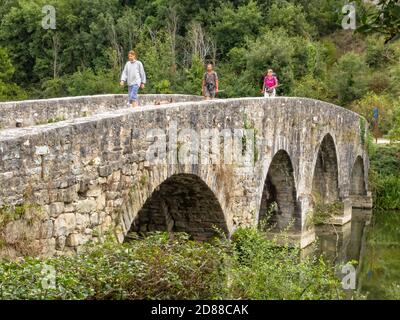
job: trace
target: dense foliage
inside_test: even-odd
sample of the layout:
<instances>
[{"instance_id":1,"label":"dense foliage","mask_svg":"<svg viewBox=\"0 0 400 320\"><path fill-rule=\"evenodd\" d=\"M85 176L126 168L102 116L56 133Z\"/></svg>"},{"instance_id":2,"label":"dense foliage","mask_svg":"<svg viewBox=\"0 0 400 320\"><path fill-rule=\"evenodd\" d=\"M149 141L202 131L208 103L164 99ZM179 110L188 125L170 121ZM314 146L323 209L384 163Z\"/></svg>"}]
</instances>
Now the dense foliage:
<instances>
[{"instance_id":1,"label":"dense foliage","mask_svg":"<svg viewBox=\"0 0 400 320\"><path fill-rule=\"evenodd\" d=\"M400 175L399 177L400 169L400 144L381 145L376 145L371 155L371 165L370 180L371 188L374 192L375 197L374 202L375 207L379 209L394 210L400 210Z\"/></svg>"},{"instance_id":2,"label":"dense foliage","mask_svg":"<svg viewBox=\"0 0 400 320\"><path fill-rule=\"evenodd\" d=\"M340 283L334 274L334 269L319 259L300 259L299 250L284 247L278 248L275 243L269 241L258 231L251 229L239 229L232 241L218 240L211 244L190 241L185 234L177 235L172 242L167 234L159 233L143 239L120 245L109 240L101 244L93 244L87 247L85 252L71 257L61 257L45 259L27 258L18 262L0 261L0 299L333 299L344 298ZM55 270L54 283L49 276L48 270Z\"/></svg>"},{"instance_id":3,"label":"dense foliage","mask_svg":"<svg viewBox=\"0 0 400 320\"><path fill-rule=\"evenodd\" d=\"M385 42L389 42L400 38L400 6L397 0L379 0L375 2L379 8L378 10L373 6L368 6L363 10L362 21L362 25L359 29L358 32L369 33L374 32L382 34L387 38Z\"/></svg>"},{"instance_id":4,"label":"dense foliage","mask_svg":"<svg viewBox=\"0 0 400 320\"><path fill-rule=\"evenodd\" d=\"M343 0L280 1L276 0L238 0L224 1L162 0L158 1L132 0L2 0L0 8L0 101L29 98L43 98L61 96L121 92L117 81L129 49L135 49L146 68L149 80L145 93L200 93L201 78L206 60L214 62L221 79L221 97L259 96L261 78L267 68L274 68L280 79L279 94L311 97L336 103L362 113L366 118L371 119L372 109L377 105L381 110L381 132L385 134L400 121L393 121L393 114L398 113L400 90L400 46L394 35L399 28L398 17L399 6L393 0L381 8L357 2L358 24L363 34L341 29ZM56 8L56 29L45 30L41 24L46 14L42 12L43 6L51 4Z\"/></svg>"}]
</instances>

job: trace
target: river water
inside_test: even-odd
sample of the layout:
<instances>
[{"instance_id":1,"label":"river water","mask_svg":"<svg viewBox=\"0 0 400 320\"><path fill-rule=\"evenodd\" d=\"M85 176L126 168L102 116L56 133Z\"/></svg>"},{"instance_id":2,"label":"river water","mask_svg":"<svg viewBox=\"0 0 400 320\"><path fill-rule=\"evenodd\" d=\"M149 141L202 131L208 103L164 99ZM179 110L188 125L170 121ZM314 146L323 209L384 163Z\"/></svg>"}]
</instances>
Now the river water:
<instances>
[{"instance_id":1,"label":"river water","mask_svg":"<svg viewBox=\"0 0 400 320\"><path fill-rule=\"evenodd\" d=\"M330 226L326 225L317 227L316 231L318 239L317 244L304 252L305 255L314 254L323 254L328 261L337 266L337 274L341 279L348 272L343 272L342 266L350 262L354 262L356 269L356 289L347 291L350 299L355 291L367 299L400 299L400 211L379 211L353 210L353 218L351 222L343 226Z\"/></svg>"}]
</instances>

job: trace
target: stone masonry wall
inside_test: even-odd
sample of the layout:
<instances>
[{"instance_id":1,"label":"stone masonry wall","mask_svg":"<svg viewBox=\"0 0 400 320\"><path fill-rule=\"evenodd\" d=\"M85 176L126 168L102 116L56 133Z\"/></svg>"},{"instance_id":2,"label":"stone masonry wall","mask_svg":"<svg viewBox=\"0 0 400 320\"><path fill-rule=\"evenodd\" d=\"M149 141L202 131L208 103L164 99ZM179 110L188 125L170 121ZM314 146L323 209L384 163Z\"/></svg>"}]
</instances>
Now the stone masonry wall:
<instances>
[{"instance_id":1,"label":"stone masonry wall","mask_svg":"<svg viewBox=\"0 0 400 320\"><path fill-rule=\"evenodd\" d=\"M341 200L349 198L353 166L358 156L363 159L364 173L368 173L368 159L358 115L342 108L316 100L300 98L278 98L274 99L244 98L195 102L181 102L165 105L116 110L82 118L28 128L0 130L0 214L7 215L13 210L18 209L19 214L5 224L2 232L10 251L20 255L22 239L31 239L30 244L36 244L42 253L51 255L78 251L85 242L97 239L108 230L115 232L121 241L131 229L147 200L156 195L168 196L176 190L176 208L190 208L192 215L182 216L178 230L185 230L185 222L189 224L194 218L197 222L196 234L206 233L211 222L219 222L230 234L240 225L257 225L264 185L271 162L278 151L284 150L290 158L292 165L291 172L296 190L298 209L301 215L300 230L306 229L306 219L312 205L311 197L313 177L321 142L328 133L334 140L338 166L338 192ZM148 163L146 153L156 140L147 138L148 130L157 128L164 130L166 138L175 127L179 129L193 129L197 132L203 129L232 129L254 128L256 137L256 153L254 166L243 166L239 164L172 164L164 160L156 164ZM201 182L194 190L185 192L180 183L185 175L198 177ZM197 199L193 205L179 204L181 197ZM145 206L144 212L155 205L158 200ZM173 183L159 189L161 185L167 180ZM154 215L154 223L161 220ZM166 225L170 225L171 219L166 219ZM180 145L191 141L183 140ZM367 175L364 179L367 188Z\"/></svg>"},{"instance_id":2,"label":"stone masonry wall","mask_svg":"<svg viewBox=\"0 0 400 320\"><path fill-rule=\"evenodd\" d=\"M72 119L82 117L87 117L92 115L98 113L127 108L127 95L120 94L118 95L103 95L93 96L71 97L50 99L12 102L0 103L0 129L11 128L15 128L18 122L24 127ZM180 102L201 100L201 97L185 95L146 94L148 95L139 95L139 103L141 106L152 105L158 102Z\"/></svg>"}]
</instances>

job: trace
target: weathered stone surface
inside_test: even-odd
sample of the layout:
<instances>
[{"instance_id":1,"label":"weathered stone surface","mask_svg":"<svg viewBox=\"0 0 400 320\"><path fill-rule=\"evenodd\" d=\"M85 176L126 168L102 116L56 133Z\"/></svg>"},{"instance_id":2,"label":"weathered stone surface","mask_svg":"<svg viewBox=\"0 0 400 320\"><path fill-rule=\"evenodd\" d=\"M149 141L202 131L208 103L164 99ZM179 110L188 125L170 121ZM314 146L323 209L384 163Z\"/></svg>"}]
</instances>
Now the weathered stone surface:
<instances>
[{"instance_id":1,"label":"weathered stone surface","mask_svg":"<svg viewBox=\"0 0 400 320\"><path fill-rule=\"evenodd\" d=\"M81 230L85 230L86 228L90 223L90 218L89 214L84 214L76 213L76 224L80 231Z\"/></svg>"},{"instance_id":2,"label":"weathered stone surface","mask_svg":"<svg viewBox=\"0 0 400 320\"><path fill-rule=\"evenodd\" d=\"M76 218L75 213L67 213L59 216L54 222L54 236L58 237L59 236L66 236L73 232L76 226Z\"/></svg>"},{"instance_id":3,"label":"weathered stone surface","mask_svg":"<svg viewBox=\"0 0 400 320\"><path fill-rule=\"evenodd\" d=\"M81 97L72 97L53 99L30 101L12 102L0 103L0 108L2 111L0 114L0 128L16 128L16 121L20 121L23 127L31 126L37 124L42 124L56 120L68 120L76 118L89 116L92 114L126 108L127 95L120 95L105 95ZM201 98L192 96L182 95L141 95L139 98L140 105L151 105L158 101L172 100L174 102L201 100Z\"/></svg>"},{"instance_id":4,"label":"weathered stone surface","mask_svg":"<svg viewBox=\"0 0 400 320\"><path fill-rule=\"evenodd\" d=\"M0 207L20 205L28 201L42 206L45 215L31 231L35 239L42 240L46 249L56 254L78 252L82 244L113 228L122 242L128 231L185 231L200 240L212 237L214 225L230 235L239 225L256 225L269 206L276 202L274 219L280 229L291 221L295 221L292 232L302 245L312 238L313 230L306 224L318 196L326 203L347 201L341 222L349 216L351 207L372 205L368 194L368 161L360 116L348 110L326 103L309 99L293 98L260 99L251 98L205 101L197 101L199 97L171 96L178 103L156 106L150 103L168 96L150 96L141 98L149 102L145 108L126 108L125 96L107 96L71 98L29 102L0 104L0 127L11 128L16 116L24 120L24 128L0 130ZM173 148L174 132L179 140L175 148L181 151L194 140L178 133L190 128L201 136L202 130L212 130L211 138L222 139L225 134L246 129L254 129L256 155L241 163L243 148L228 161L219 163L216 154L207 162L201 157L202 151L210 149L206 141L197 149L183 155L200 156L198 164L185 164L179 152ZM8 225L5 234L10 242L18 240L17 235L26 230L27 216ZM159 162L148 162L149 149L160 138L171 144L164 150L158 150ZM70 120L41 126L25 127L57 115ZM163 130L157 139L149 135L149 130Z\"/></svg>"},{"instance_id":5,"label":"weathered stone surface","mask_svg":"<svg viewBox=\"0 0 400 320\"><path fill-rule=\"evenodd\" d=\"M52 220L47 220L43 222L42 221L40 228L40 238L43 239L48 239L52 238L53 234L54 224Z\"/></svg>"},{"instance_id":6,"label":"weathered stone surface","mask_svg":"<svg viewBox=\"0 0 400 320\"><path fill-rule=\"evenodd\" d=\"M95 211L97 206L96 200L92 199L88 199L86 200L82 200L77 202L76 209L78 213L89 213Z\"/></svg>"},{"instance_id":7,"label":"weathered stone surface","mask_svg":"<svg viewBox=\"0 0 400 320\"><path fill-rule=\"evenodd\" d=\"M63 251L65 247L66 243L66 236L59 236L56 240L56 250Z\"/></svg>"},{"instance_id":8,"label":"weathered stone surface","mask_svg":"<svg viewBox=\"0 0 400 320\"><path fill-rule=\"evenodd\" d=\"M75 233L71 234L67 237L67 239L66 244L71 247L76 247L82 244L83 243L83 239L82 235Z\"/></svg>"},{"instance_id":9,"label":"weathered stone surface","mask_svg":"<svg viewBox=\"0 0 400 320\"><path fill-rule=\"evenodd\" d=\"M49 208L50 216L52 217L56 217L62 213L64 212L64 202L55 202L51 204L50 204Z\"/></svg>"}]
</instances>

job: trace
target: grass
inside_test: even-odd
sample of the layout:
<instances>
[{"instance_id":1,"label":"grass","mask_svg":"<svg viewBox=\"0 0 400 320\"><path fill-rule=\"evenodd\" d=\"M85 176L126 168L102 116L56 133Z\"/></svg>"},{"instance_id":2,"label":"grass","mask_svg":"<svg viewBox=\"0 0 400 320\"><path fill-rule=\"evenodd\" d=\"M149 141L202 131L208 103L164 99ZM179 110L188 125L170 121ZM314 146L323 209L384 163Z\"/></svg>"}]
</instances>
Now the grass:
<instances>
[{"instance_id":1,"label":"grass","mask_svg":"<svg viewBox=\"0 0 400 320\"><path fill-rule=\"evenodd\" d=\"M341 202L328 203L324 203L321 201L316 201L316 203L314 209L311 223L315 225L320 225L329 223L330 219L336 216L341 216L339 215L343 214L344 204Z\"/></svg>"},{"instance_id":2,"label":"grass","mask_svg":"<svg viewBox=\"0 0 400 320\"><path fill-rule=\"evenodd\" d=\"M55 123L64 121L67 119L63 116L57 116L59 117L51 118L47 119L47 120L38 121L37 120L36 125L41 125Z\"/></svg>"}]
</instances>

